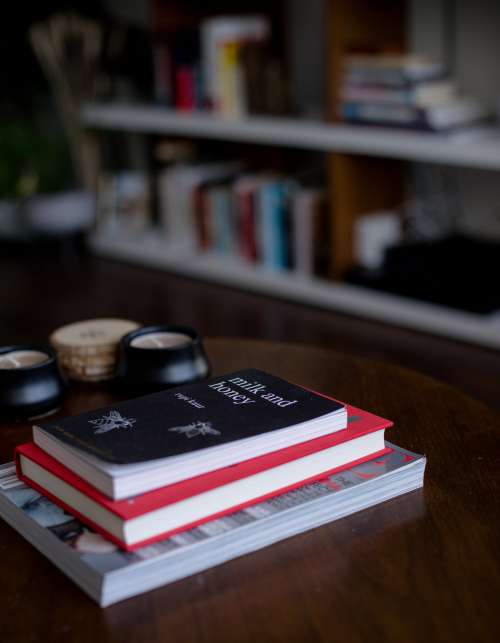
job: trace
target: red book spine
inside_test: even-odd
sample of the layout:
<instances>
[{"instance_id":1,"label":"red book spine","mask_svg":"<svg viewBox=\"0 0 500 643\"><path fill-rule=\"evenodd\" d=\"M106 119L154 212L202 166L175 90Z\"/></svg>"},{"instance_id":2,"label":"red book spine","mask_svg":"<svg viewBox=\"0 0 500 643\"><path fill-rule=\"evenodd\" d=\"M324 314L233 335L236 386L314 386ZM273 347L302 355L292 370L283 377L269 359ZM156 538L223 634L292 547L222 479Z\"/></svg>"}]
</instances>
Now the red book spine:
<instances>
[{"instance_id":1,"label":"red book spine","mask_svg":"<svg viewBox=\"0 0 500 643\"><path fill-rule=\"evenodd\" d=\"M176 108L180 111L193 111L196 107L196 89L195 82L196 82L194 69L189 66L181 66L176 69L175 77L176 81Z\"/></svg>"},{"instance_id":2,"label":"red book spine","mask_svg":"<svg viewBox=\"0 0 500 643\"><path fill-rule=\"evenodd\" d=\"M254 263L257 259L257 248L255 224L255 220L254 197L253 192L249 190L240 195L241 246L243 257Z\"/></svg>"}]
</instances>

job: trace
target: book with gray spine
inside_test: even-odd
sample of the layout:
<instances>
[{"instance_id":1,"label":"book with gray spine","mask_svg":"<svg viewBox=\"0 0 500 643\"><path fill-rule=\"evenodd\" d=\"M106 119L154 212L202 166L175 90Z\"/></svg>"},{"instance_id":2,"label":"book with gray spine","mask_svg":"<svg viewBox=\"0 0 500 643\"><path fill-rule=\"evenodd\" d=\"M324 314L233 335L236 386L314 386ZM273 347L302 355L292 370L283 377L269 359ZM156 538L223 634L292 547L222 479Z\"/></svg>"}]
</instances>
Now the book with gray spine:
<instances>
[{"instance_id":1,"label":"book with gray spine","mask_svg":"<svg viewBox=\"0 0 500 643\"><path fill-rule=\"evenodd\" d=\"M124 551L91 530L16 477L14 462L0 466L0 516L77 584L94 600L104 607L188 576L370 507L422 487L426 461L424 457L386 443L391 450L384 455L310 484L178 534L130 553Z\"/></svg>"}]
</instances>

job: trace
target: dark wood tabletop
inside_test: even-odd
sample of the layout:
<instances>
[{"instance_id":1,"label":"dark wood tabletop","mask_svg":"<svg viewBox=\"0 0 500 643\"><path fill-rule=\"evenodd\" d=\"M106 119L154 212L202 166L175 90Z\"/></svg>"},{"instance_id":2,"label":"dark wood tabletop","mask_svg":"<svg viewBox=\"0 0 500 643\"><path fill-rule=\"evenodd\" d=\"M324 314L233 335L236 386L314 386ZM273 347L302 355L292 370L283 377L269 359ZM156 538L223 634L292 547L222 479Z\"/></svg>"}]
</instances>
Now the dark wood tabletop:
<instances>
[{"instance_id":1,"label":"dark wood tabletop","mask_svg":"<svg viewBox=\"0 0 500 643\"><path fill-rule=\"evenodd\" d=\"M353 643L432 641L500 641L500 565L500 418L484 405L439 382L408 370L312 347L244 340L211 339L205 343L216 374L247 367L261 368L389 418L396 423L387 438L401 446L428 456L424 489L319 528L196 575L102 610L8 525L0 523L1 582L0 635L3 641L128 642L222 643L315 641ZM61 415L93 409L116 400L118 395L110 385L73 385ZM1 425L1 461L11 460L14 446L30 437L29 423Z\"/></svg>"}]
</instances>

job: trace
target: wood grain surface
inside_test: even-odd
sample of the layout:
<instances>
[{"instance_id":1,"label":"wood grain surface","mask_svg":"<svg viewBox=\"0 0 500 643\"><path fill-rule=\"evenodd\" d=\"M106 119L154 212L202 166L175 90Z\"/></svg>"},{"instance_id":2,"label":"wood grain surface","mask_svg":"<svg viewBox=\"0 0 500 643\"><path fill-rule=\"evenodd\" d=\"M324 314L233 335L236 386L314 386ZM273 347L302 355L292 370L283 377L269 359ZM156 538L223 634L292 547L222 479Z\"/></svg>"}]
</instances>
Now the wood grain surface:
<instances>
[{"instance_id":1,"label":"wood grain surface","mask_svg":"<svg viewBox=\"0 0 500 643\"><path fill-rule=\"evenodd\" d=\"M256 366L395 420L395 426L387 437L401 446L427 455L428 462L424 489L274 545L266 549L102 610L9 526L0 522L1 582L0 636L2 641L126 642L225 643L268 642L326 642L499 641L500 637L498 610L500 591L500 527L499 515L500 479L500 418L485 406L439 382L407 370L312 347L245 340L211 339L205 343L216 373ZM74 385L60 415L89 410L121 398L112 386ZM0 460L10 460L14 445L30 438L30 424L1 425Z\"/></svg>"},{"instance_id":2,"label":"wood grain surface","mask_svg":"<svg viewBox=\"0 0 500 643\"><path fill-rule=\"evenodd\" d=\"M310 344L412 368L452 385L500 411L500 352L425 334L332 311L324 310L182 277L155 270L137 267L71 250L68 245L43 247L29 246L21 250L17 245L9 250L0 241L0 338L3 345L30 342L46 342L51 333L60 326L87 319L109 317L131 319L144 324L172 323L192 325L204 336L246 337L253 339Z\"/></svg>"}]
</instances>

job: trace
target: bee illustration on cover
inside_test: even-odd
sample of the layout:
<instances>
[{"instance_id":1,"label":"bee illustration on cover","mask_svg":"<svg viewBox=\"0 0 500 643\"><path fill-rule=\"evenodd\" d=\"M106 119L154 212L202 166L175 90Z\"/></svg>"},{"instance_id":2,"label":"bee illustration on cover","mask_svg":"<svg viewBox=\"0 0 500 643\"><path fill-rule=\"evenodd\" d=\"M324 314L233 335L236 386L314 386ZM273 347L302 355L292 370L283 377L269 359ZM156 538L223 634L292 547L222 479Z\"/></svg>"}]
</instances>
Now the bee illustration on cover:
<instances>
[{"instance_id":1,"label":"bee illustration on cover","mask_svg":"<svg viewBox=\"0 0 500 643\"><path fill-rule=\"evenodd\" d=\"M111 410L108 415L105 415L101 418L93 420L89 420L89 423L94 425L98 428L94 432L94 434L99 434L106 433L112 430L122 428L132 428L137 420L133 418L124 418L117 410Z\"/></svg>"},{"instance_id":2,"label":"bee illustration on cover","mask_svg":"<svg viewBox=\"0 0 500 643\"><path fill-rule=\"evenodd\" d=\"M169 432L174 432L185 435L188 438L199 436L210 435L219 435L222 433L213 427L211 422L207 421L194 421L186 425L173 427L168 429Z\"/></svg>"}]
</instances>

